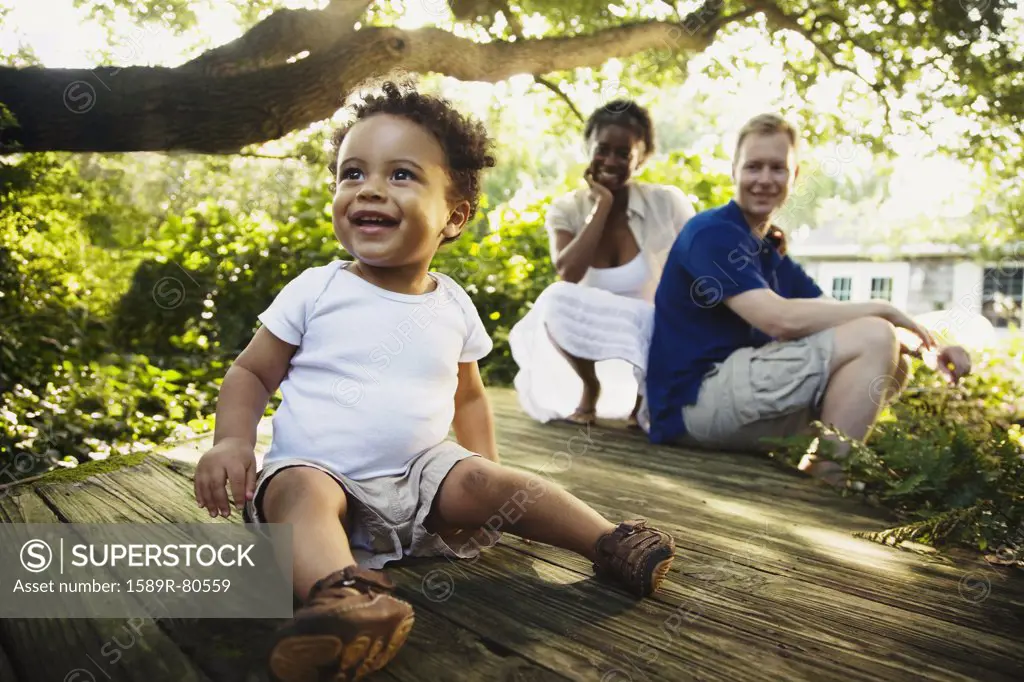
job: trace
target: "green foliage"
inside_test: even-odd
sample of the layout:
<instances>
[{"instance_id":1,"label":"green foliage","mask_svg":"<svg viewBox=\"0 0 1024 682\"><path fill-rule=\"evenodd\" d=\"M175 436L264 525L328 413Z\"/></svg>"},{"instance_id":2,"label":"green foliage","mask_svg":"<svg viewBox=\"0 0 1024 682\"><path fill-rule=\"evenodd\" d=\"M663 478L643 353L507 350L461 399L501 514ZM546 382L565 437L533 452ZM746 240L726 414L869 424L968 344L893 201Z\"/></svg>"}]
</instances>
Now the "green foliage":
<instances>
[{"instance_id":1,"label":"green foliage","mask_svg":"<svg viewBox=\"0 0 1024 682\"><path fill-rule=\"evenodd\" d=\"M1024 421L1024 399L1020 396L1024 381L1024 337L1016 337L1007 347L974 356L974 372L957 386L950 386L940 374L915 360L912 380L900 400L888 406L866 445L851 441L850 456L842 463L852 480L864 483L863 494L896 512L903 522L895 528L862 535L881 542L896 543L909 540L935 545L964 544L983 550L1024 545L1024 442L1020 426ZM796 437L785 442L775 454L794 465L810 448L819 448L819 455L828 458L829 442Z\"/></svg>"},{"instance_id":2,"label":"green foliage","mask_svg":"<svg viewBox=\"0 0 1024 682\"><path fill-rule=\"evenodd\" d=\"M155 26L178 33L183 33L194 28L199 21L196 10L208 10L215 4L209 0L75 0L75 6L86 9L89 15L107 25L113 24L118 17L126 15L142 26ZM253 24L261 14L267 13L282 3L265 0L214 0L221 5L229 5L237 12L243 24Z\"/></svg>"},{"instance_id":3,"label":"green foliage","mask_svg":"<svg viewBox=\"0 0 1024 682\"><path fill-rule=\"evenodd\" d=\"M17 383L39 385L48 376L49 368L63 359L66 353L78 351L89 345L94 321L117 300L115 293L105 286L106 279L124 270L109 253L92 245L81 227L102 211L101 187L80 182L74 168L50 154L28 156L18 164L0 164L0 341L0 392Z\"/></svg>"},{"instance_id":4,"label":"green foliage","mask_svg":"<svg viewBox=\"0 0 1024 682\"><path fill-rule=\"evenodd\" d=\"M636 181L660 184L673 185L684 189L694 202L695 211L699 212L728 202L732 197L734 191L732 181L728 175L709 172L704 166L704 160L695 155L678 151L674 151L664 157L647 164L636 176Z\"/></svg>"},{"instance_id":5,"label":"green foliage","mask_svg":"<svg viewBox=\"0 0 1024 682\"><path fill-rule=\"evenodd\" d=\"M550 197L544 196L520 210L503 205L488 214L491 229L483 231L479 225L477 234L465 234L457 241L443 248L435 258L432 268L450 275L462 284L473 300L494 343L494 351L480 363L485 383L510 386L517 370L508 346L508 332L515 323L525 315L532 303L557 277L551 261L547 236L544 226L544 216Z\"/></svg>"},{"instance_id":6,"label":"green foliage","mask_svg":"<svg viewBox=\"0 0 1024 682\"><path fill-rule=\"evenodd\" d=\"M215 361L186 375L179 371L156 368L145 356L113 355L86 363L65 361L55 368L47 384L33 389L19 384L2 395L0 406L0 464L11 465L22 476L48 470L53 464L84 462L151 447L172 437L209 429L209 416L215 404L217 385L213 377L223 374L224 364Z\"/></svg>"},{"instance_id":7,"label":"green foliage","mask_svg":"<svg viewBox=\"0 0 1024 682\"><path fill-rule=\"evenodd\" d=\"M180 368L155 366L144 356L128 353L117 343L122 331L110 322L136 261L131 257L95 244L95 232L107 221L126 222L138 215L132 206L109 200L108 182L118 182L117 176L83 178L79 164L53 154L38 154L0 165L0 445L0 477L28 475L61 462L81 461L163 441L182 427L204 427L216 389L210 377L222 373L223 367L208 359L183 363Z\"/></svg>"},{"instance_id":8,"label":"green foliage","mask_svg":"<svg viewBox=\"0 0 1024 682\"><path fill-rule=\"evenodd\" d=\"M292 217L286 222L274 222L262 214L240 214L207 201L179 216L169 216L143 245L144 250L158 255L141 262L114 315L115 324L121 331L120 342L126 350L163 357L185 354L200 357L234 356L246 345L256 327L258 314L265 309L283 285L309 267L322 265L342 255L325 209L327 198L323 191L301 190L293 206Z\"/></svg>"}]
</instances>

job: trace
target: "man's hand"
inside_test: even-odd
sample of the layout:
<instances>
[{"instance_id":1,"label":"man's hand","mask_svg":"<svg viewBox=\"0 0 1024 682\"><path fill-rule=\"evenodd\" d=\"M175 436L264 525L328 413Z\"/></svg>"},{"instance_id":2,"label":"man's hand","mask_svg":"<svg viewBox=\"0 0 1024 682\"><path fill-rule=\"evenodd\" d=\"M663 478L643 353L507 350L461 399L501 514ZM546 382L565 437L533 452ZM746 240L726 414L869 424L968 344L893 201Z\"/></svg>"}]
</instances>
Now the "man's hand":
<instances>
[{"instance_id":1,"label":"man's hand","mask_svg":"<svg viewBox=\"0 0 1024 682\"><path fill-rule=\"evenodd\" d=\"M907 315L894 306L886 303L879 316L888 321L896 327L906 329L921 339L922 343L917 352L920 352L926 349L933 349L937 345L932 335L928 329L920 325ZM905 344L901 344L906 348Z\"/></svg>"},{"instance_id":2,"label":"man's hand","mask_svg":"<svg viewBox=\"0 0 1024 682\"><path fill-rule=\"evenodd\" d=\"M914 345L913 347L907 344L906 340L900 339L900 355L906 355L917 358L922 358L922 351L923 345L921 344Z\"/></svg>"},{"instance_id":3,"label":"man's hand","mask_svg":"<svg viewBox=\"0 0 1024 682\"><path fill-rule=\"evenodd\" d=\"M950 382L955 385L961 379L969 374L971 370L971 360L967 350L960 346L946 346L939 351L936 358L937 369L945 375Z\"/></svg>"},{"instance_id":4,"label":"man's hand","mask_svg":"<svg viewBox=\"0 0 1024 682\"><path fill-rule=\"evenodd\" d=\"M230 515L230 505L226 492L226 483L230 484L232 499L236 507L240 508L254 495L256 476L256 462L253 446L249 443L238 439L226 438L220 442L203 455L197 466L194 482L194 487L197 501L200 507L208 509L212 518L219 513L226 518Z\"/></svg>"}]
</instances>

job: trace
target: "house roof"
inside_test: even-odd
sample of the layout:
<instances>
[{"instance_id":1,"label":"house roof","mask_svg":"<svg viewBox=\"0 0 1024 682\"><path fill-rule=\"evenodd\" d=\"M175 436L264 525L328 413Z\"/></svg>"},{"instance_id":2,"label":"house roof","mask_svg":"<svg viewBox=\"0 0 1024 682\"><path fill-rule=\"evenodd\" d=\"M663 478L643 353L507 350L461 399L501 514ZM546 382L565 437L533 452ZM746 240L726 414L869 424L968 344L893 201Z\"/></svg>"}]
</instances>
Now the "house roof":
<instances>
[{"instance_id":1,"label":"house roof","mask_svg":"<svg viewBox=\"0 0 1024 682\"><path fill-rule=\"evenodd\" d=\"M876 233L868 233L858 234L858 226L849 220L834 220L824 222L814 227L805 224L787 233L788 248L791 255L798 258L898 258L896 259L947 256L969 256L969 250L960 245L945 243L920 243L896 244L878 243Z\"/></svg>"}]
</instances>

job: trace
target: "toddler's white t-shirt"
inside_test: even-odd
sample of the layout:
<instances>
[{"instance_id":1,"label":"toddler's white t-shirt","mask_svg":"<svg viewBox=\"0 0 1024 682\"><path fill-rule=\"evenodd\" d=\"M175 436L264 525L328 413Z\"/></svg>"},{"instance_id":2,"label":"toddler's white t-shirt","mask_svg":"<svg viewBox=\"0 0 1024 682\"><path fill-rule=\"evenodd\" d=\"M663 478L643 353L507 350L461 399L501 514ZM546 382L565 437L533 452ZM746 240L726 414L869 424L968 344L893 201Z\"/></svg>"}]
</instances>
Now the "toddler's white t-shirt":
<instances>
[{"instance_id":1,"label":"toddler's white t-shirt","mask_svg":"<svg viewBox=\"0 0 1024 682\"><path fill-rule=\"evenodd\" d=\"M435 291L417 296L383 290L349 271L350 261L337 261L327 265L308 269L286 285L259 319L270 332L287 343L298 346L281 387L282 401L273 418L273 440L264 465L280 459L298 458L318 464L356 480L401 473L417 454L446 440L452 423L459 362L475 362L489 353L493 345L470 298L458 283L442 273L429 273L437 283Z\"/></svg>"}]
</instances>

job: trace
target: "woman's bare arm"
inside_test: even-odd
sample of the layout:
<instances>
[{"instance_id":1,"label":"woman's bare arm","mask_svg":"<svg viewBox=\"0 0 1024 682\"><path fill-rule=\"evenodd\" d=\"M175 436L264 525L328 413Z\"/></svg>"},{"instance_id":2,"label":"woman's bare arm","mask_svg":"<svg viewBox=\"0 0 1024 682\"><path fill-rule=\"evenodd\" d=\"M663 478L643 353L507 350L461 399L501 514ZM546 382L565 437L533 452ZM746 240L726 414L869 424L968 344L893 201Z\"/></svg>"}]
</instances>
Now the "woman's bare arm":
<instances>
[{"instance_id":1,"label":"woman's bare arm","mask_svg":"<svg viewBox=\"0 0 1024 682\"><path fill-rule=\"evenodd\" d=\"M574 283L579 282L590 268L610 212L611 200L606 203L598 200L585 225L576 235L564 230L555 230L555 246L556 256L554 265L562 280Z\"/></svg>"}]
</instances>

